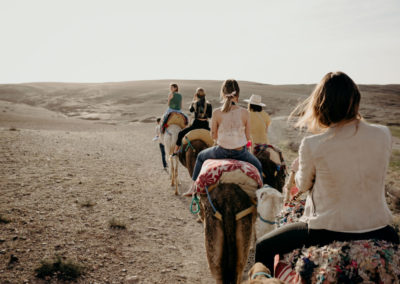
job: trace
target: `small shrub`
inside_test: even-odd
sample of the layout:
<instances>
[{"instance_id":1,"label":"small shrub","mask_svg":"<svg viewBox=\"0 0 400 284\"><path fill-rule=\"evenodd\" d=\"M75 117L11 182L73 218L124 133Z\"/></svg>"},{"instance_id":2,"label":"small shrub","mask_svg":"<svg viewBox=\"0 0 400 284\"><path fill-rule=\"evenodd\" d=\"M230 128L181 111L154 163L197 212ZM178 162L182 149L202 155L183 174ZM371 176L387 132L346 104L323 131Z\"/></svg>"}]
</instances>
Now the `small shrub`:
<instances>
[{"instance_id":1,"label":"small shrub","mask_svg":"<svg viewBox=\"0 0 400 284\"><path fill-rule=\"evenodd\" d=\"M9 131L17 131L17 128L15 127L11 127L10 126Z\"/></svg>"},{"instance_id":2,"label":"small shrub","mask_svg":"<svg viewBox=\"0 0 400 284\"><path fill-rule=\"evenodd\" d=\"M94 206L95 204L96 206L96 203L90 200L86 200L80 203L81 207L84 207L89 208Z\"/></svg>"},{"instance_id":3,"label":"small shrub","mask_svg":"<svg viewBox=\"0 0 400 284\"><path fill-rule=\"evenodd\" d=\"M109 225L111 229L126 229L126 225L125 223L121 221L116 219L117 218L113 218L109 221Z\"/></svg>"},{"instance_id":4,"label":"small shrub","mask_svg":"<svg viewBox=\"0 0 400 284\"><path fill-rule=\"evenodd\" d=\"M7 224L11 222L11 220L5 216L0 214L0 223Z\"/></svg>"},{"instance_id":5,"label":"small shrub","mask_svg":"<svg viewBox=\"0 0 400 284\"><path fill-rule=\"evenodd\" d=\"M71 260L63 260L61 256L57 256L52 260L43 260L38 268L35 269L36 277L43 279L47 277L55 277L60 280L75 280L82 275L84 270L83 266L72 262Z\"/></svg>"}]
</instances>

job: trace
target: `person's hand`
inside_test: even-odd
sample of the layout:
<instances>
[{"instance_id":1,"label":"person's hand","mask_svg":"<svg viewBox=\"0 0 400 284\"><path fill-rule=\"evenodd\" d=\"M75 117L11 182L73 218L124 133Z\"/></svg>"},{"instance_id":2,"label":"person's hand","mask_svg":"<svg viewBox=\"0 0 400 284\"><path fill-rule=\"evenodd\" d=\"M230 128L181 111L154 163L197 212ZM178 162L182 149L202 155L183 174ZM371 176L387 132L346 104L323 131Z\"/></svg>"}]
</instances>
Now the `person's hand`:
<instances>
[{"instance_id":1,"label":"person's hand","mask_svg":"<svg viewBox=\"0 0 400 284\"><path fill-rule=\"evenodd\" d=\"M252 141L250 140L248 140L246 145L247 149L250 149L252 145Z\"/></svg>"},{"instance_id":2,"label":"person's hand","mask_svg":"<svg viewBox=\"0 0 400 284\"><path fill-rule=\"evenodd\" d=\"M298 171L299 165L299 159L298 157L292 162L291 167L291 171L296 172Z\"/></svg>"}]
</instances>

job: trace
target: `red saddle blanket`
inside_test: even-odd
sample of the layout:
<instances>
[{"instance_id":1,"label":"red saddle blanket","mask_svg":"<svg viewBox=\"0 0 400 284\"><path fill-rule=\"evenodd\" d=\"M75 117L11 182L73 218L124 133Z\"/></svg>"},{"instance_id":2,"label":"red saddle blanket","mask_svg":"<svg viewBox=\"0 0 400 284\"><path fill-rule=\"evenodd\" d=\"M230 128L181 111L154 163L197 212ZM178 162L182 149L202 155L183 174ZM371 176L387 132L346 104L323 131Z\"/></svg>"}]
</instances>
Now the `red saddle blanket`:
<instances>
[{"instance_id":1,"label":"red saddle blanket","mask_svg":"<svg viewBox=\"0 0 400 284\"><path fill-rule=\"evenodd\" d=\"M205 161L203 165L200 173L195 183L195 192L201 194L205 194L205 187L209 187L219 182L224 173L230 172L234 172L238 170L245 175L244 181L240 176L239 179L241 184L249 183L246 178L254 181L255 187L254 191L258 188L262 187L262 181L259 172L255 166L247 162L230 159L210 159ZM233 178L231 182L236 183L237 178L240 174L235 174L236 178ZM228 178L228 183L230 178Z\"/></svg>"}]
</instances>

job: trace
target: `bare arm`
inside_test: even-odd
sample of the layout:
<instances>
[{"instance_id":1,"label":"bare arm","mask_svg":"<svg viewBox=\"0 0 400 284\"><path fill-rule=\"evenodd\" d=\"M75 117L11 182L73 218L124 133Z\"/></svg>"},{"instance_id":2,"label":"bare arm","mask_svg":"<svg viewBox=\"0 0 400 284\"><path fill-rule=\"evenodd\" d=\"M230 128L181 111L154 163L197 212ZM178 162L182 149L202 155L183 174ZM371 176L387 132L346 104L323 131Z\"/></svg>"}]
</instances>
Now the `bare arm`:
<instances>
[{"instance_id":1,"label":"bare arm","mask_svg":"<svg viewBox=\"0 0 400 284\"><path fill-rule=\"evenodd\" d=\"M170 100L172 99L173 95L171 92L168 97L168 107L170 104Z\"/></svg>"},{"instance_id":2,"label":"bare arm","mask_svg":"<svg viewBox=\"0 0 400 284\"><path fill-rule=\"evenodd\" d=\"M251 140L250 131L250 123L249 112L247 110L243 110L243 114L245 129L245 133L247 141Z\"/></svg>"},{"instance_id":3,"label":"bare arm","mask_svg":"<svg viewBox=\"0 0 400 284\"><path fill-rule=\"evenodd\" d=\"M211 121L211 135L213 140L217 140L218 138L218 121L219 115L218 110L215 110L213 113Z\"/></svg>"}]
</instances>

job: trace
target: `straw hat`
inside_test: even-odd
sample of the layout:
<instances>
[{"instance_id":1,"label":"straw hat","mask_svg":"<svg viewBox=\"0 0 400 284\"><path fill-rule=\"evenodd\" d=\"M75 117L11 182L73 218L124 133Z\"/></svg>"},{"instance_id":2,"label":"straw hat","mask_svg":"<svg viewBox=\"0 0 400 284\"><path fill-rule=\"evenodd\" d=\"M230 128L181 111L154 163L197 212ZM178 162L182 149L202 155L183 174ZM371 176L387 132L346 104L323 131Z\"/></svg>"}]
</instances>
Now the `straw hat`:
<instances>
[{"instance_id":1,"label":"straw hat","mask_svg":"<svg viewBox=\"0 0 400 284\"><path fill-rule=\"evenodd\" d=\"M244 101L249 103L250 104L261 106L263 107L266 106L265 104L261 103L261 97L260 95L252 94L250 98L251 99L245 99Z\"/></svg>"}]
</instances>

